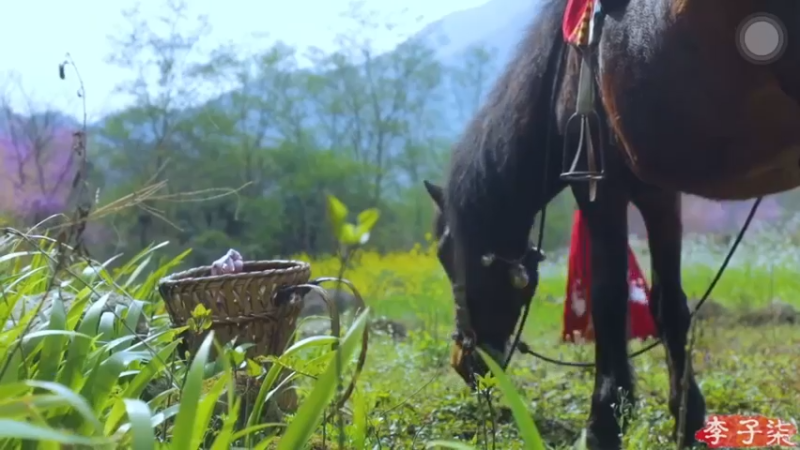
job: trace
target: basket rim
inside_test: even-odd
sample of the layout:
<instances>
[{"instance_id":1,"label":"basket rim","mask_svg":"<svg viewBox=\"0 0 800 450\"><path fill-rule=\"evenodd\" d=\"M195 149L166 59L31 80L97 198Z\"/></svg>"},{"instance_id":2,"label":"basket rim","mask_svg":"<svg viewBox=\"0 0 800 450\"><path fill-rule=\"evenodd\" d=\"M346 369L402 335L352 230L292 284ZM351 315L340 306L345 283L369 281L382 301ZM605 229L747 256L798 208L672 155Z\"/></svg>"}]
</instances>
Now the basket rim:
<instances>
[{"instance_id":1,"label":"basket rim","mask_svg":"<svg viewBox=\"0 0 800 450\"><path fill-rule=\"evenodd\" d=\"M159 286L173 286L189 284L205 281L216 281L261 278L269 278L280 274L310 272L310 263L299 260L277 259L275 260L259 260L243 261L244 266L260 264L283 264L288 267L279 267L265 270L202 276L190 276L194 273L210 272L212 265L201 266L168 275L160 279L158 283Z\"/></svg>"}]
</instances>

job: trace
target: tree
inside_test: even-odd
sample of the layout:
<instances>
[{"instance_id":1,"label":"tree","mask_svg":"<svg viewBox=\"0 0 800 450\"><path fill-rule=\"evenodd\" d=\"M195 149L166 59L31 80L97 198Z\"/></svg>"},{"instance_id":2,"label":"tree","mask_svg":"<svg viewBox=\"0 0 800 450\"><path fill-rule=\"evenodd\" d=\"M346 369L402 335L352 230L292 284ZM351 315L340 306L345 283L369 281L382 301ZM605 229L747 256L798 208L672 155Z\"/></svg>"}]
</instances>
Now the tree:
<instances>
[{"instance_id":1,"label":"tree","mask_svg":"<svg viewBox=\"0 0 800 450\"><path fill-rule=\"evenodd\" d=\"M371 192L370 206L374 206L395 192L404 175L408 175L408 163L403 167L398 165L398 161L420 146L428 144L436 134L436 126L441 113L435 101L442 77L442 68L424 36L409 36L398 32L396 37L401 43L392 51L380 53L373 38L378 32L395 30L395 23L377 20L375 12L364 10L363 5L353 3L346 16L354 26L337 37L338 49L334 54L325 55L318 51L312 57L316 64L318 74L324 73L323 86L327 93L316 98L326 101L319 103L319 109L337 119L325 123L325 129L329 131L328 142L348 149L354 159L369 169L361 183ZM423 155L416 155L414 165L424 165Z\"/></svg>"},{"instance_id":2,"label":"tree","mask_svg":"<svg viewBox=\"0 0 800 450\"><path fill-rule=\"evenodd\" d=\"M193 79L191 71L199 55L198 41L210 31L206 16L190 17L184 0L165 0L168 12L155 21L144 19L137 7L122 12L129 28L126 32L109 37L115 47L107 59L112 63L130 70L132 78L122 81L117 88L117 93L125 95L133 101L132 107L107 119L99 133L102 143L97 157L104 156L107 184L115 186L111 193L131 192L147 184L169 179L171 168L166 166L170 159L180 159L186 149L175 133L184 118L185 111L195 105L198 97L197 83ZM169 234L166 228L172 226L165 221L158 227L152 218L165 215L146 205L138 209L133 225L124 214L118 226L138 235L137 247L149 245L155 234Z\"/></svg>"},{"instance_id":3,"label":"tree","mask_svg":"<svg viewBox=\"0 0 800 450\"><path fill-rule=\"evenodd\" d=\"M497 52L480 43L467 48L457 55L456 62L449 65L449 72L450 76L448 80L458 124L466 124L478 110L493 82L497 76L496 57L494 56Z\"/></svg>"},{"instance_id":4,"label":"tree","mask_svg":"<svg viewBox=\"0 0 800 450\"><path fill-rule=\"evenodd\" d=\"M28 111L13 111L7 93L0 98L0 158L2 162L0 180L1 185L0 210L27 225L35 224L52 215L64 212L68 201L79 162L72 148L72 135L75 130L75 123L61 113L49 108L37 112L31 98L19 84L18 89L28 106Z\"/></svg>"}]
</instances>

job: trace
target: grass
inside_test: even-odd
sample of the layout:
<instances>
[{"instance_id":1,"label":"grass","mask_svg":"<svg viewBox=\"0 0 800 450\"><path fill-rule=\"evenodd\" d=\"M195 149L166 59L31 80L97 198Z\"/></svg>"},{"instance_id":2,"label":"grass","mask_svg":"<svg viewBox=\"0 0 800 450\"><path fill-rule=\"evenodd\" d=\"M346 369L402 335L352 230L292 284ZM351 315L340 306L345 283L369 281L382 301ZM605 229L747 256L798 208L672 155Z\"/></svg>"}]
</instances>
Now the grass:
<instances>
[{"instance_id":1,"label":"grass","mask_svg":"<svg viewBox=\"0 0 800 450\"><path fill-rule=\"evenodd\" d=\"M242 347L207 340L201 350L183 362L162 302L154 290L157 280L177 267L181 259L163 260L159 248L146 249L115 269L89 270L86 261L75 261L57 275L57 286L72 297L68 303L57 300L45 319L30 326L34 313L19 314L9 323L14 306L45 293L58 249L44 241L28 242L10 238L0 243L0 321L8 324L0 337L0 400L0 449L35 448L61 448L55 442L99 448L340 448L426 448L572 448L587 418L594 370L561 367L517 355L505 375L499 372L484 382L495 387L489 394L471 394L449 367L452 303L447 282L429 245L420 245L408 252L385 255L358 253L345 274L363 294L370 311L352 321L339 347L346 363L353 359L366 318L384 317L408 326L408 336L401 340L372 331L366 366L351 400L338 413L328 406L337 395L337 370L329 339L305 339L278 360L249 360L242 356ZM764 229L751 232L711 297L729 309L727 316L700 323L693 361L711 414L758 414L796 421L800 416L800 376L797 365L800 343L800 326L788 324L753 327L740 325L736 315L778 299L800 308L797 245L782 233ZM635 419L625 437L627 449L675 448L668 440L673 423L667 409L667 371L662 347L634 360L638 402ZM542 279L524 335L534 349L568 360L591 361L593 347L558 343L566 269L565 255L553 254L542 268ZM291 368L299 397L299 410L266 424L250 409L240 413L239 379L243 373L260 379L254 409L269 408L281 365ZM703 293L726 249L703 237L688 237L684 247L684 284L690 298ZM337 276L340 262L334 257L311 260L313 276ZM138 299L129 306L102 307L116 295ZM643 244L632 242L645 270L649 265ZM142 315L151 324L145 335L136 332ZM352 375L352 365L344 365L343 381Z\"/></svg>"}]
</instances>

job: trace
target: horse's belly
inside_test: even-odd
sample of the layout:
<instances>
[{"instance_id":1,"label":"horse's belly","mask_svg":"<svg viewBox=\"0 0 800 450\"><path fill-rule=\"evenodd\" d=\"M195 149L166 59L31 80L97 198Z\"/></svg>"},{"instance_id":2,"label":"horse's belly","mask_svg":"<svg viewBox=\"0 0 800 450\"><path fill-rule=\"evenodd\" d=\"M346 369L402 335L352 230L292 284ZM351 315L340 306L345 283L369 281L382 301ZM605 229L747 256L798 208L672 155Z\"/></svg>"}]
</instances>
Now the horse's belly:
<instances>
[{"instance_id":1,"label":"horse's belly","mask_svg":"<svg viewBox=\"0 0 800 450\"><path fill-rule=\"evenodd\" d=\"M710 198L725 199L742 199L779 192L800 186L800 104L786 93L770 66L759 66L746 61L739 53L734 39L736 27L751 11L747 2L734 0L663 0L660 5L655 1L632 2L625 15L617 21L611 17L607 18L601 49L601 91L610 119L628 156L631 167L644 181ZM728 16L722 17L720 11L726 11Z\"/></svg>"}]
</instances>

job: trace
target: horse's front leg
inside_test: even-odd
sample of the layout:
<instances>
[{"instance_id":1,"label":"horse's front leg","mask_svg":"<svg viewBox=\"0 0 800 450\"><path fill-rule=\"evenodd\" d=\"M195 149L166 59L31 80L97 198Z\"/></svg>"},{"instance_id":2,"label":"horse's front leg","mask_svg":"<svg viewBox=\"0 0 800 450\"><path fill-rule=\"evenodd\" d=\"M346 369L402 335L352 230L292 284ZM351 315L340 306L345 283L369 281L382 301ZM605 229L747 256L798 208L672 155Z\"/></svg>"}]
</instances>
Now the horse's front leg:
<instances>
[{"instance_id":1,"label":"horse's front leg","mask_svg":"<svg viewBox=\"0 0 800 450\"><path fill-rule=\"evenodd\" d=\"M628 359L627 344L628 287L627 278L628 267L627 244L627 194L607 182L599 183L597 197L592 203L588 199L588 186L583 183L572 188L586 221L590 238L591 283L590 298L592 319L595 333L595 383L587 432L587 446L591 449L611 450L621 448L621 436L627 422L627 414L634 403L633 373Z\"/></svg>"},{"instance_id":2,"label":"horse's front leg","mask_svg":"<svg viewBox=\"0 0 800 450\"><path fill-rule=\"evenodd\" d=\"M666 347L670 379L669 408L675 419L675 438L682 434L682 447L694 443L694 433L704 426L706 409L705 400L696 382L690 358L686 355L687 336L690 326L690 313L681 281L681 254L682 226L679 194L652 189L639 194L633 200L643 217L646 226L651 256L653 286L651 295L650 308L660 336ZM678 425L681 421L681 403L684 384L688 388L685 405L685 426L681 434L678 430Z\"/></svg>"}]
</instances>

